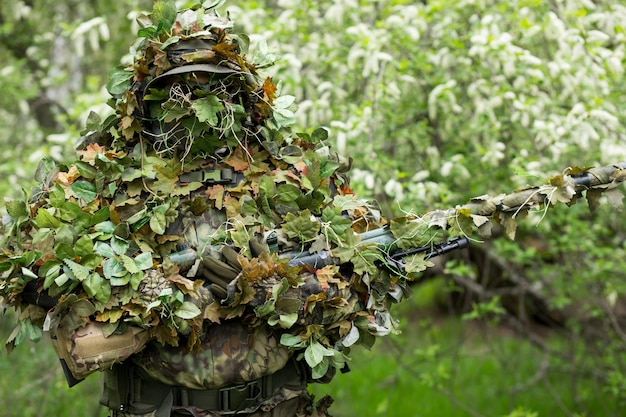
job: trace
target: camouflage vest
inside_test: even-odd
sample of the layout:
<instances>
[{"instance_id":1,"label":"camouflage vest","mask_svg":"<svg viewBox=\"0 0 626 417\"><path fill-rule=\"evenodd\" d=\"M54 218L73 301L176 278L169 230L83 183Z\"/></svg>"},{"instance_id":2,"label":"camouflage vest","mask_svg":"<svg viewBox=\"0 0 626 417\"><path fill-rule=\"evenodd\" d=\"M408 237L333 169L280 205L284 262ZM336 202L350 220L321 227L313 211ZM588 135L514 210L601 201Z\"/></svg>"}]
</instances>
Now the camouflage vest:
<instances>
[{"instance_id":1,"label":"camouflage vest","mask_svg":"<svg viewBox=\"0 0 626 417\"><path fill-rule=\"evenodd\" d=\"M283 368L291 356L287 348L281 345L273 334L260 328L249 330L243 327L241 323L235 321L221 324L214 324L209 326L204 340L199 349L190 352L185 348L152 344L139 353L131 357L133 362L141 368L148 377L168 385L174 385L196 390L215 389L251 381L273 373Z\"/></svg>"}]
</instances>

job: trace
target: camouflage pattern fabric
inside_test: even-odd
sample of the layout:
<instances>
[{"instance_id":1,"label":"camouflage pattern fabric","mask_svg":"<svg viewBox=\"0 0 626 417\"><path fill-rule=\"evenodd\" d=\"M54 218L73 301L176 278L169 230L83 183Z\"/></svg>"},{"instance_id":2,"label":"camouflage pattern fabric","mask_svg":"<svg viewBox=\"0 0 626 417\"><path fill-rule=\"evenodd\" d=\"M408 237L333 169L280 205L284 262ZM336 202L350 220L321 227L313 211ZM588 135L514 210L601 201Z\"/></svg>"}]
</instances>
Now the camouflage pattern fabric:
<instances>
[{"instance_id":1,"label":"camouflage pattern fabric","mask_svg":"<svg viewBox=\"0 0 626 417\"><path fill-rule=\"evenodd\" d=\"M65 328L56 328L51 330L51 341L56 353L67 365L75 378L82 379L96 371L108 368L115 364L123 361L133 354L141 350L148 340L149 336L147 332L135 327L130 327L123 335L112 335L104 338L102 325L97 323L91 323L68 334Z\"/></svg>"},{"instance_id":2,"label":"camouflage pattern fabric","mask_svg":"<svg viewBox=\"0 0 626 417\"><path fill-rule=\"evenodd\" d=\"M174 385L197 390L216 389L257 379L283 368L291 356L289 349L280 345L276 337L271 333L259 328L249 332L238 321L208 326L205 339L199 349L190 352L184 348L152 344L141 352L133 356L132 360L143 370L148 377L168 385Z\"/></svg>"}]
</instances>

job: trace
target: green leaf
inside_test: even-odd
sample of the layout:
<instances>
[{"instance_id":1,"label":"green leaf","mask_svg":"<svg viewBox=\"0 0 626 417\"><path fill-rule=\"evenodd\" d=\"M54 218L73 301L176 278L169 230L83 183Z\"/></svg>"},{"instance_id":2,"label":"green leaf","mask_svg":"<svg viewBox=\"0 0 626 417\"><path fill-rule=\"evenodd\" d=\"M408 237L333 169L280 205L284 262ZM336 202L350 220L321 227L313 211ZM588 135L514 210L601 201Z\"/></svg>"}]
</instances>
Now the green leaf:
<instances>
[{"instance_id":1,"label":"green leaf","mask_svg":"<svg viewBox=\"0 0 626 417\"><path fill-rule=\"evenodd\" d=\"M36 169L34 176L35 181L42 183L47 183L49 179L50 173L54 172L56 165L55 161L50 157L43 157L40 161Z\"/></svg>"},{"instance_id":2,"label":"green leaf","mask_svg":"<svg viewBox=\"0 0 626 417\"><path fill-rule=\"evenodd\" d=\"M127 272L121 262L114 258L110 258L105 261L103 267L103 272L106 278L109 279L118 278L127 274Z\"/></svg>"},{"instance_id":3,"label":"green leaf","mask_svg":"<svg viewBox=\"0 0 626 417\"><path fill-rule=\"evenodd\" d=\"M63 221L70 222L78 218L82 213L82 211L79 205L73 202L65 202L59 209L59 216Z\"/></svg>"},{"instance_id":4,"label":"green leaf","mask_svg":"<svg viewBox=\"0 0 626 417\"><path fill-rule=\"evenodd\" d=\"M276 191L276 184L273 179L271 175L264 175L259 182L259 192L266 195L270 200L275 195Z\"/></svg>"},{"instance_id":5,"label":"green leaf","mask_svg":"<svg viewBox=\"0 0 626 417\"><path fill-rule=\"evenodd\" d=\"M93 225L101 223L110 219L110 210L108 206L107 207L103 207L95 212L92 217L91 220L91 225Z\"/></svg>"},{"instance_id":6,"label":"green leaf","mask_svg":"<svg viewBox=\"0 0 626 417\"><path fill-rule=\"evenodd\" d=\"M74 246L75 252L78 256L85 256L93 253L94 249L94 244L90 237L86 235L82 235L76 242Z\"/></svg>"},{"instance_id":7,"label":"green leaf","mask_svg":"<svg viewBox=\"0 0 626 417\"><path fill-rule=\"evenodd\" d=\"M85 299L79 299L72 303L71 304L71 309L80 317L87 317L95 313L96 309L94 305L89 300Z\"/></svg>"},{"instance_id":8,"label":"green leaf","mask_svg":"<svg viewBox=\"0 0 626 417\"><path fill-rule=\"evenodd\" d=\"M102 264L103 260L103 257L94 253L93 253L82 256L80 260L81 265L82 265L92 270L98 269Z\"/></svg>"},{"instance_id":9,"label":"green leaf","mask_svg":"<svg viewBox=\"0 0 626 417\"><path fill-rule=\"evenodd\" d=\"M220 99L215 95L211 94L209 96L195 100L192 106L195 112L197 119L202 123L207 122L209 125L214 127L218 125L219 121L218 113L222 111L224 107Z\"/></svg>"},{"instance_id":10,"label":"green leaf","mask_svg":"<svg viewBox=\"0 0 626 417\"><path fill-rule=\"evenodd\" d=\"M111 286L108 281L104 280L105 281L100 284L100 286L98 290L94 296L96 299L102 303L108 303L110 298L111 298Z\"/></svg>"},{"instance_id":11,"label":"green leaf","mask_svg":"<svg viewBox=\"0 0 626 417\"><path fill-rule=\"evenodd\" d=\"M404 265L404 269L407 274L418 273L423 271L430 267L433 267L435 264L429 260L425 259L425 253L420 253L415 255L409 256L404 258L405 263Z\"/></svg>"},{"instance_id":12,"label":"green leaf","mask_svg":"<svg viewBox=\"0 0 626 417\"><path fill-rule=\"evenodd\" d=\"M371 274L377 274L379 270L376 264L378 260L383 262L384 258L376 245L367 245L358 248L350 259L353 264L354 270L356 273L361 274L367 272Z\"/></svg>"},{"instance_id":13,"label":"green leaf","mask_svg":"<svg viewBox=\"0 0 626 417\"><path fill-rule=\"evenodd\" d=\"M101 123L101 118L99 114L94 111L90 111L90 112L85 123L85 127L86 131L95 131L99 130ZM85 134L81 132L81 135Z\"/></svg>"},{"instance_id":14,"label":"green leaf","mask_svg":"<svg viewBox=\"0 0 626 417\"><path fill-rule=\"evenodd\" d=\"M140 29L137 33L137 36L141 38L146 38L150 39L156 37L157 33L157 29L156 27L148 26L150 27L145 27Z\"/></svg>"},{"instance_id":15,"label":"green leaf","mask_svg":"<svg viewBox=\"0 0 626 417\"><path fill-rule=\"evenodd\" d=\"M306 349L304 355L306 361L310 368L314 368L322 362L326 356L333 356L334 352L328 349L315 340Z\"/></svg>"},{"instance_id":16,"label":"green leaf","mask_svg":"<svg viewBox=\"0 0 626 417\"><path fill-rule=\"evenodd\" d=\"M352 225L352 220L342 215L341 209L337 207L326 207L322 212L322 222L327 224L331 228L334 233L329 234L329 238L336 243L340 243L346 232Z\"/></svg>"},{"instance_id":17,"label":"green leaf","mask_svg":"<svg viewBox=\"0 0 626 417\"><path fill-rule=\"evenodd\" d=\"M127 223L131 225L141 221L141 226L145 225L147 221L145 222L142 220L147 219L148 219L147 213L147 209L144 208L133 215L126 220Z\"/></svg>"},{"instance_id":18,"label":"green leaf","mask_svg":"<svg viewBox=\"0 0 626 417\"><path fill-rule=\"evenodd\" d=\"M123 66L119 66L112 69L109 73L109 80L106 86L107 91L112 95L119 95L123 94L130 89L131 79L133 75L133 71L127 71Z\"/></svg>"},{"instance_id":19,"label":"green leaf","mask_svg":"<svg viewBox=\"0 0 626 417\"><path fill-rule=\"evenodd\" d=\"M128 250L130 246L129 242L114 235L111 239L111 247L115 253L115 254L120 255L125 255Z\"/></svg>"},{"instance_id":20,"label":"green leaf","mask_svg":"<svg viewBox=\"0 0 626 417\"><path fill-rule=\"evenodd\" d=\"M272 299L277 300L279 296L289 290L290 286L288 281L287 278L283 278L280 282L272 286Z\"/></svg>"},{"instance_id":21,"label":"green leaf","mask_svg":"<svg viewBox=\"0 0 626 417\"><path fill-rule=\"evenodd\" d=\"M112 258L115 256L115 252L110 245L104 242L97 241L94 245L94 252L106 258Z\"/></svg>"},{"instance_id":22,"label":"green leaf","mask_svg":"<svg viewBox=\"0 0 626 417\"><path fill-rule=\"evenodd\" d=\"M281 228L287 234L289 238L295 239L296 238L304 242L314 239L317 235L320 229L320 225L318 221L311 219L311 213L309 210L305 210L298 214L288 213L285 217L285 221Z\"/></svg>"},{"instance_id":23,"label":"green leaf","mask_svg":"<svg viewBox=\"0 0 626 417\"><path fill-rule=\"evenodd\" d=\"M288 126L294 124L296 120L295 114L292 110L286 109L280 109L276 108L278 109L274 109L273 115L274 119L279 126Z\"/></svg>"},{"instance_id":24,"label":"green leaf","mask_svg":"<svg viewBox=\"0 0 626 417\"><path fill-rule=\"evenodd\" d=\"M166 50L167 47L178 42L180 39L180 37L178 36L172 36L166 40L161 46L160 49L162 50Z\"/></svg>"},{"instance_id":25,"label":"green leaf","mask_svg":"<svg viewBox=\"0 0 626 417\"><path fill-rule=\"evenodd\" d=\"M16 344L19 344L19 341L22 341L26 336L30 341L37 342L41 340L42 334L41 329L33 324L30 320L24 320L20 322L19 334L16 338Z\"/></svg>"},{"instance_id":26,"label":"green leaf","mask_svg":"<svg viewBox=\"0 0 626 417\"><path fill-rule=\"evenodd\" d=\"M90 269L80 264L69 259L63 259L64 263L69 267L76 279L80 281L84 280L88 277L91 272Z\"/></svg>"},{"instance_id":27,"label":"green leaf","mask_svg":"<svg viewBox=\"0 0 626 417\"><path fill-rule=\"evenodd\" d=\"M332 255L338 258L343 263L349 262L354 255L360 242L360 237L351 229L347 229L344 238L341 245L336 248L332 249Z\"/></svg>"},{"instance_id":28,"label":"green leaf","mask_svg":"<svg viewBox=\"0 0 626 417\"><path fill-rule=\"evenodd\" d=\"M253 216L258 213L258 208L256 202L250 196L246 195L245 194L242 198L241 209L241 213L244 215L249 216Z\"/></svg>"},{"instance_id":29,"label":"green leaf","mask_svg":"<svg viewBox=\"0 0 626 417\"><path fill-rule=\"evenodd\" d=\"M287 333L283 333L280 339L280 343L284 346L290 347L293 348L300 348L306 346L306 340L303 340L300 336Z\"/></svg>"},{"instance_id":30,"label":"green leaf","mask_svg":"<svg viewBox=\"0 0 626 417\"><path fill-rule=\"evenodd\" d=\"M62 265L57 261L48 261L39 269L39 274L45 277L43 287L43 289L48 289L55 281L55 280L59 275L61 271Z\"/></svg>"},{"instance_id":31,"label":"green leaf","mask_svg":"<svg viewBox=\"0 0 626 417\"><path fill-rule=\"evenodd\" d=\"M164 234L167 226L166 221L165 213L157 211L153 211L149 221L150 227L155 233L160 235Z\"/></svg>"},{"instance_id":32,"label":"green leaf","mask_svg":"<svg viewBox=\"0 0 626 417\"><path fill-rule=\"evenodd\" d=\"M288 145L280 150L279 155L285 162L292 164L296 163L301 160L304 155L303 151L302 151L301 147L294 145Z\"/></svg>"},{"instance_id":33,"label":"green leaf","mask_svg":"<svg viewBox=\"0 0 626 417\"><path fill-rule=\"evenodd\" d=\"M107 235L113 234L114 231L116 226L113 222L109 221L104 221L106 222L99 223L94 226L94 230L97 232L100 232Z\"/></svg>"},{"instance_id":34,"label":"green leaf","mask_svg":"<svg viewBox=\"0 0 626 417\"><path fill-rule=\"evenodd\" d=\"M265 301L265 303L256 307L255 307L254 311L256 316L260 318L263 317L269 316L270 314L274 313L275 309L275 301L272 299Z\"/></svg>"},{"instance_id":35,"label":"green leaf","mask_svg":"<svg viewBox=\"0 0 626 417\"><path fill-rule=\"evenodd\" d=\"M80 198L84 200L87 204L93 202L97 197L97 193L95 185L89 182L82 180L72 183L71 188L75 195Z\"/></svg>"},{"instance_id":36,"label":"green leaf","mask_svg":"<svg viewBox=\"0 0 626 417\"><path fill-rule=\"evenodd\" d=\"M65 243L61 243L57 245L56 245L54 249L56 254L59 259L74 258L75 254L73 246L70 245Z\"/></svg>"},{"instance_id":37,"label":"green leaf","mask_svg":"<svg viewBox=\"0 0 626 417\"><path fill-rule=\"evenodd\" d=\"M65 272L54 279L54 283L59 287L61 287L70 280L70 278Z\"/></svg>"},{"instance_id":38,"label":"green leaf","mask_svg":"<svg viewBox=\"0 0 626 417\"><path fill-rule=\"evenodd\" d=\"M161 105L162 111L158 119L166 123L177 121L184 117L188 116L191 112L189 108L183 107L178 101L169 100Z\"/></svg>"},{"instance_id":39,"label":"green leaf","mask_svg":"<svg viewBox=\"0 0 626 417\"><path fill-rule=\"evenodd\" d=\"M56 184L51 190L49 196L50 205L55 208L59 208L66 202L65 193L64 189L62 188L60 184Z\"/></svg>"},{"instance_id":40,"label":"green leaf","mask_svg":"<svg viewBox=\"0 0 626 417\"><path fill-rule=\"evenodd\" d=\"M158 299L147 305L146 310L148 312L153 309L161 305L162 303L163 302L159 299Z\"/></svg>"},{"instance_id":41,"label":"green leaf","mask_svg":"<svg viewBox=\"0 0 626 417\"><path fill-rule=\"evenodd\" d=\"M121 258L124 268L131 274L133 274L141 272L141 269L139 269L133 258L130 257L125 255L120 255L120 260Z\"/></svg>"},{"instance_id":42,"label":"green leaf","mask_svg":"<svg viewBox=\"0 0 626 417\"><path fill-rule=\"evenodd\" d=\"M41 255L41 253L36 251L29 251L27 252L26 252L21 256L17 258L12 258L12 261L19 264L27 266L29 266L40 259Z\"/></svg>"},{"instance_id":43,"label":"green leaf","mask_svg":"<svg viewBox=\"0 0 626 417\"><path fill-rule=\"evenodd\" d=\"M73 228L68 224L62 224L57 229L55 236L55 243L64 243L70 245L74 245L74 237L75 237Z\"/></svg>"},{"instance_id":44,"label":"green leaf","mask_svg":"<svg viewBox=\"0 0 626 417\"><path fill-rule=\"evenodd\" d=\"M320 165L320 172L319 174L321 178L328 178L335 173L335 172L341 165L341 164L335 161L329 160L323 160Z\"/></svg>"},{"instance_id":45,"label":"green leaf","mask_svg":"<svg viewBox=\"0 0 626 417\"><path fill-rule=\"evenodd\" d=\"M291 106L295 101L295 96L289 95L285 95L278 97L274 100L273 105L274 109L285 109Z\"/></svg>"},{"instance_id":46,"label":"green leaf","mask_svg":"<svg viewBox=\"0 0 626 417\"><path fill-rule=\"evenodd\" d=\"M109 282L111 286L125 286L130 283L131 279L131 274L127 272L124 273L124 274L118 277L113 277L109 279Z\"/></svg>"},{"instance_id":47,"label":"green leaf","mask_svg":"<svg viewBox=\"0 0 626 417\"><path fill-rule=\"evenodd\" d=\"M278 186L277 191L278 200L282 202L288 202L295 201L299 198L302 197L302 193L299 188L294 185L288 184L282 184Z\"/></svg>"},{"instance_id":48,"label":"green leaf","mask_svg":"<svg viewBox=\"0 0 626 417\"><path fill-rule=\"evenodd\" d=\"M61 223L58 219L53 216L50 212L43 208L39 208L36 217L34 221L38 228L50 228L55 229L59 227Z\"/></svg>"},{"instance_id":49,"label":"green leaf","mask_svg":"<svg viewBox=\"0 0 626 417\"><path fill-rule=\"evenodd\" d=\"M328 139L329 135L328 130L324 128L316 128L311 135L311 141L314 143L320 143Z\"/></svg>"},{"instance_id":50,"label":"green leaf","mask_svg":"<svg viewBox=\"0 0 626 417\"><path fill-rule=\"evenodd\" d=\"M8 200L6 204L7 213L14 219L27 218L29 214L26 202L21 200Z\"/></svg>"},{"instance_id":51,"label":"green leaf","mask_svg":"<svg viewBox=\"0 0 626 417\"><path fill-rule=\"evenodd\" d=\"M393 235L397 240L396 243L400 249L406 250L419 247L428 241L430 235L426 233L427 225L423 222L412 221L406 217L401 217L391 221L390 228Z\"/></svg>"},{"instance_id":52,"label":"green leaf","mask_svg":"<svg viewBox=\"0 0 626 417\"><path fill-rule=\"evenodd\" d=\"M276 310L283 314L291 314L298 313L302 307L302 300L295 298L286 298L282 297L284 298L279 298L276 302Z\"/></svg>"},{"instance_id":53,"label":"green leaf","mask_svg":"<svg viewBox=\"0 0 626 417\"><path fill-rule=\"evenodd\" d=\"M149 92L143 98L144 101L166 101L169 97L169 92L165 89L151 88L147 91Z\"/></svg>"},{"instance_id":54,"label":"green leaf","mask_svg":"<svg viewBox=\"0 0 626 417\"><path fill-rule=\"evenodd\" d=\"M134 258L134 261L136 265L140 270L144 271L151 268L153 264L152 254L148 252L145 252L138 255Z\"/></svg>"},{"instance_id":55,"label":"green leaf","mask_svg":"<svg viewBox=\"0 0 626 417\"><path fill-rule=\"evenodd\" d=\"M0 272L5 272L11 269L13 265L13 263L9 261L3 261L5 262L0 262Z\"/></svg>"},{"instance_id":56,"label":"green leaf","mask_svg":"<svg viewBox=\"0 0 626 417\"><path fill-rule=\"evenodd\" d=\"M130 281L131 288L136 291L137 291L140 284L144 276L143 272L137 272L139 273L135 273L131 274Z\"/></svg>"},{"instance_id":57,"label":"green leaf","mask_svg":"<svg viewBox=\"0 0 626 417\"><path fill-rule=\"evenodd\" d=\"M168 0L160 0L154 2L153 7L152 13L150 17L152 21L159 29L170 30L172 26L176 20L177 16L177 11L175 2Z\"/></svg>"},{"instance_id":58,"label":"green leaf","mask_svg":"<svg viewBox=\"0 0 626 417\"><path fill-rule=\"evenodd\" d=\"M175 310L174 314L179 317L185 319L192 319L200 315L201 311L196 305L189 301L185 301Z\"/></svg>"},{"instance_id":59,"label":"green leaf","mask_svg":"<svg viewBox=\"0 0 626 417\"><path fill-rule=\"evenodd\" d=\"M99 301L104 303L108 301L107 291L103 291L103 287L107 286L109 284L98 273L94 272L89 275L82 283L82 287L87 293L91 297L95 297ZM110 286L108 295L110 296Z\"/></svg>"},{"instance_id":60,"label":"green leaf","mask_svg":"<svg viewBox=\"0 0 626 417\"><path fill-rule=\"evenodd\" d=\"M95 178L97 173L97 168L84 161L75 161L74 165L83 178L90 180Z\"/></svg>"},{"instance_id":61,"label":"green leaf","mask_svg":"<svg viewBox=\"0 0 626 417\"><path fill-rule=\"evenodd\" d=\"M122 239L128 239L130 236L130 228L128 224L126 223L119 223L115 228L113 234L118 237Z\"/></svg>"},{"instance_id":62,"label":"green leaf","mask_svg":"<svg viewBox=\"0 0 626 417\"><path fill-rule=\"evenodd\" d=\"M330 365L330 360L326 357L324 357L322 361L316 366L311 370L311 377L314 379L318 379L324 377L328 371L328 369Z\"/></svg>"},{"instance_id":63,"label":"green leaf","mask_svg":"<svg viewBox=\"0 0 626 417\"><path fill-rule=\"evenodd\" d=\"M249 245L250 237L246 229L243 225L239 223L235 227L234 229L230 230L230 236L234 245L239 248L245 250L249 250Z\"/></svg>"},{"instance_id":64,"label":"green leaf","mask_svg":"<svg viewBox=\"0 0 626 417\"><path fill-rule=\"evenodd\" d=\"M288 329L292 327L296 322L298 319L298 314L296 313L292 313L288 314L281 314L279 317L279 324L280 324L282 328Z\"/></svg>"},{"instance_id":65,"label":"green leaf","mask_svg":"<svg viewBox=\"0 0 626 417\"><path fill-rule=\"evenodd\" d=\"M21 270L22 276L26 278L27 278L26 281L30 281L38 278L38 276L28 268L22 267Z\"/></svg>"}]
</instances>

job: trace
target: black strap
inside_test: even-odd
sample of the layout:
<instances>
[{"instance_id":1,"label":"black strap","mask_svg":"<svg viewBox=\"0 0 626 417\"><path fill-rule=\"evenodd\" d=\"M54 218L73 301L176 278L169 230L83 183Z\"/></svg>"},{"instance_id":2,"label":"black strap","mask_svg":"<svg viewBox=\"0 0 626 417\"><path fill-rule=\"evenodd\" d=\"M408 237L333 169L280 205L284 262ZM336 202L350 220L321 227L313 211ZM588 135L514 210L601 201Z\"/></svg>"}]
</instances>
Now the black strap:
<instances>
[{"instance_id":1,"label":"black strap","mask_svg":"<svg viewBox=\"0 0 626 417\"><path fill-rule=\"evenodd\" d=\"M221 169L210 169L193 171L188 173L181 174L179 177L179 182L183 183L198 182L211 185L216 184L236 184L239 179L238 175L231 168L223 168Z\"/></svg>"},{"instance_id":2,"label":"black strap","mask_svg":"<svg viewBox=\"0 0 626 417\"><path fill-rule=\"evenodd\" d=\"M275 373L252 381L215 390L194 390L181 387L174 387L152 380L136 380L133 384L135 388L129 412L133 409L132 402L145 404L160 401L171 392L173 400L171 406L178 407L191 406L206 410L216 410L225 415L235 414L239 411L249 408L271 397L277 389L285 387L294 390L306 389L307 383L306 373L302 365L294 360L290 360L285 367Z\"/></svg>"}]
</instances>

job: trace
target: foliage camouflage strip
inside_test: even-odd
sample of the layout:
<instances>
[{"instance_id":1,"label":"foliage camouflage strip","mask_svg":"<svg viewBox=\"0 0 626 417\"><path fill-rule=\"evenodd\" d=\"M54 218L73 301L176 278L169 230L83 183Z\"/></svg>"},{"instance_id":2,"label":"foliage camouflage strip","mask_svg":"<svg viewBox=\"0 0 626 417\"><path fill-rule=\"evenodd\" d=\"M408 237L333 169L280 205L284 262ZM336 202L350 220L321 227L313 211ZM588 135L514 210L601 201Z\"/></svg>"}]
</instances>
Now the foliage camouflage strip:
<instances>
[{"instance_id":1,"label":"foliage camouflage strip","mask_svg":"<svg viewBox=\"0 0 626 417\"><path fill-rule=\"evenodd\" d=\"M406 258L403 272L393 273L381 266L392 248L409 249L442 240L447 236L490 235L494 224L502 224L513 238L517 219L530 210L545 209L551 204L576 202L583 188L609 192L616 206L622 202L613 189L623 180L623 167L613 167L603 182L579 187L574 177L594 170L572 168L545 184L507 196L477 198L465 206L394 219L387 223L375 206L352 195L345 174L350 164L329 150L324 129L298 134L288 127L294 122L294 97L280 94L280 85L258 75L261 69L246 57L247 37L231 34L233 23L201 5L180 14L165 2L156 2L153 14L142 17L134 65L112 71L108 87L115 113L104 120L91 114L75 161L59 166L45 159L35 174L39 185L21 200L9 201L3 231L5 240L0 257L0 294L7 304L20 311L20 323L7 342L9 348L27 338L38 340L41 329L61 329L69 334L89 323L100 323L106 336L122 333L129 325L144 330L153 342L150 348L173 360L180 352L203 351L189 365L195 367L197 361L221 370L232 352L228 352L230 332L219 333L222 324L236 320L249 334L267 334L268 356L277 360L249 371L243 364L225 378L249 378L275 369L289 351L301 356L312 370L313 378L321 378L333 368L343 368L351 345L371 346L375 338L395 331L389 307L408 293L407 282L432 265L422 253ZM314 254L326 251L340 264L321 267L294 266L280 253L304 251ZM361 244L360 233L386 227L393 241L387 244ZM50 310L31 304L26 297L29 288L58 300ZM188 248L198 256L187 266L171 260ZM217 386L226 382L202 376L190 384ZM269 235L275 236L278 249L266 244ZM590 202L597 202L596 194L588 193ZM148 368L153 358L140 360Z\"/></svg>"}]
</instances>

